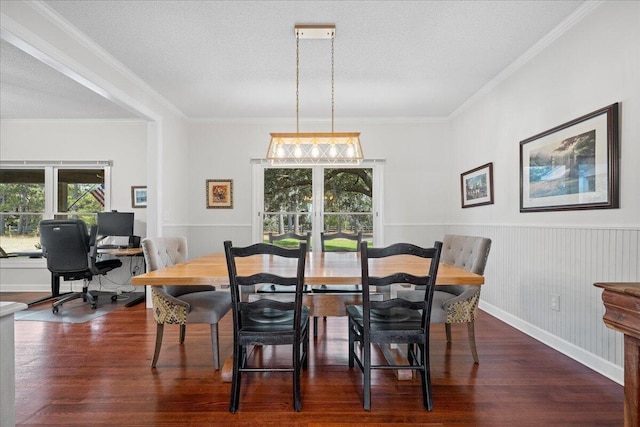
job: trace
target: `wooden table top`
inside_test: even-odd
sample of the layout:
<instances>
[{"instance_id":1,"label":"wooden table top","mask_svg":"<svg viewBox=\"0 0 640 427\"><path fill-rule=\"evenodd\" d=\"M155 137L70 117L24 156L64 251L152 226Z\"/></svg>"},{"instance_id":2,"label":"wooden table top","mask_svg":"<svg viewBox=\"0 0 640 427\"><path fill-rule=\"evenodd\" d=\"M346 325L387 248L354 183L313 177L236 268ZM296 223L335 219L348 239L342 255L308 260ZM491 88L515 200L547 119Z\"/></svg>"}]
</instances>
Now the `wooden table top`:
<instances>
[{"instance_id":1,"label":"wooden table top","mask_svg":"<svg viewBox=\"0 0 640 427\"><path fill-rule=\"evenodd\" d=\"M229 285L227 266L224 253L215 253L172 266L133 277L131 281L133 285ZM360 257L358 253L332 253L312 252L308 254L305 273L305 284L351 284L360 283L361 279ZM280 275L295 275L296 259L274 264L271 256L253 256L236 259L238 274L245 275L266 271ZM370 276L384 276L399 271L404 271L419 275L429 274L422 263L422 270L416 267L415 256L398 256L390 258L370 260ZM437 285L483 285L484 277L459 268L441 263L437 274Z\"/></svg>"}]
</instances>

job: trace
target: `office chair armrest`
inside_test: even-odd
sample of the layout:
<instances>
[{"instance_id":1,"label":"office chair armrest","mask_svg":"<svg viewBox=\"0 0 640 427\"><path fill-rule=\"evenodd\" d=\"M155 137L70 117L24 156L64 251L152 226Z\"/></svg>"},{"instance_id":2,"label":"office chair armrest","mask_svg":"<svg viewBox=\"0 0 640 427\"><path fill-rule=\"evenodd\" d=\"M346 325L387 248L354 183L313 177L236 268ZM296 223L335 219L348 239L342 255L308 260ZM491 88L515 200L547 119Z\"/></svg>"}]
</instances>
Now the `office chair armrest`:
<instances>
[{"instance_id":1,"label":"office chair armrest","mask_svg":"<svg viewBox=\"0 0 640 427\"><path fill-rule=\"evenodd\" d=\"M190 304L168 294L161 289L160 288L152 287L152 295L153 311L154 317L157 323L166 324L186 324L187 313L191 310Z\"/></svg>"},{"instance_id":2,"label":"office chair armrest","mask_svg":"<svg viewBox=\"0 0 640 427\"><path fill-rule=\"evenodd\" d=\"M454 296L443 303L443 308L446 313L446 323L464 323L474 321L475 317L475 312L479 302L480 288L474 287L465 291L461 295Z\"/></svg>"}]
</instances>

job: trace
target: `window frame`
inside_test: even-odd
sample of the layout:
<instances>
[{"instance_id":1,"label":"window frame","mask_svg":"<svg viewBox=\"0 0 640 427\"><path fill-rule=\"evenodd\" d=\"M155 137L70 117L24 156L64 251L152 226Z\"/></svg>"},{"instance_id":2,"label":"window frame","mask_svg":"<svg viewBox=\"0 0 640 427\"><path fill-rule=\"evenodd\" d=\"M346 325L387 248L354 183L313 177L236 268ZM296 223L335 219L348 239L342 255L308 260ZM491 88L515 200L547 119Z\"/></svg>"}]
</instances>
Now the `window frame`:
<instances>
[{"instance_id":1,"label":"window frame","mask_svg":"<svg viewBox=\"0 0 640 427\"><path fill-rule=\"evenodd\" d=\"M58 174L60 170L81 169L101 169L104 173L104 211L111 211L111 178L112 160L106 161L4 161L0 162L0 169L27 170L44 170L44 193L45 199L43 212L26 212L29 214L42 214L42 219L52 219L62 216L68 216L70 212L62 212L58 211ZM14 212L4 212L1 214L11 214Z\"/></svg>"},{"instance_id":2,"label":"window frame","mask_svg":"<svg viewBox=\"0 0 640 427\"><path fill-rule=\"evenodd\" d=\"M314 210L310 213L312 217L313 230L322 230L324 225L324 207L323 203L324 193L324 170L339 168L369 168L373 170L373 191L372 204L373 226L373 246L382 246L384 241L383 228L384 173L385 160L365 160L357 165L279 165L273 165L265 159L252 159L252 192L253 196L252 203L252 237L254 242L262 241L262 230L264 206L264 170L268 168L312 168L313 191L313 202ZM318 231L318 238L312 239L313 251L321 251L321 242ZM322 209L314 208L318 206Z\"/></svg>"}]
</instances>

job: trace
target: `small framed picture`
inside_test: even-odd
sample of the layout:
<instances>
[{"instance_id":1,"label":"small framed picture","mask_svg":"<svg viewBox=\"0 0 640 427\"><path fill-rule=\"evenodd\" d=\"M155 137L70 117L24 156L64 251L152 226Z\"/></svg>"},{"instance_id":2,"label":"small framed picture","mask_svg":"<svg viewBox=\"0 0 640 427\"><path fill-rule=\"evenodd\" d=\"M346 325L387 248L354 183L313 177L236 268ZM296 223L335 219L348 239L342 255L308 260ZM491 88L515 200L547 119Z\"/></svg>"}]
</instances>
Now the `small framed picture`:
<instances>
[{"instance_id":1,"label":"small framed picture","mask_svg":"<svg viewBox=\"0 0 640 427\"><path fill-rule=\"evenodd\" d=\"M468 171L461 174L460 178L461 190L461 198L462 208L472 207L491 204L494 204L493 177L493 163L488 163Z\"/></svg>"},{"instance_id":2,"label":"small framed picture","mask_svg":"<svg viewBox=\"0 0 640 427\"><path fill-rule=\"evenodd\" d=\"M224 180L206 180L206 200L208 209L215 208L233 208L233 181L229 179Z\"/></svg>"},{"instance_id":3,"label":"small framed picture","mask_svg":"<svg viewBox=\"0 0 640 427\"><path fill-rule=\"evenodd\" d=\"M131 196L132 208L147 208L147 186L131 186Z\"/></svg>"},{"instance_id":4,"label":"small framed picture","mask_svg":"<svg viewBox=\"0 0 640 427\"><path fill-rule=\"evenodd\" d=\"M520 142L520 212L554 211L588 209L619 208L619 169L618 104L615 103L529 138Z\"/></svg>"}]
</instances>

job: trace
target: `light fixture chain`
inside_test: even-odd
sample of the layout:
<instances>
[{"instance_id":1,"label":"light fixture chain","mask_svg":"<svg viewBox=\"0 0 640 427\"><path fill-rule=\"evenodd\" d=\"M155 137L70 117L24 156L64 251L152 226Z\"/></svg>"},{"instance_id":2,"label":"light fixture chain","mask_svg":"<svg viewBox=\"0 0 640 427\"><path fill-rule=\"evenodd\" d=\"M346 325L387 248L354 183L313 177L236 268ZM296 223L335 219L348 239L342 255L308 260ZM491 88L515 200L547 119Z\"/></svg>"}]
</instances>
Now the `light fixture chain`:
<instances>
[{"instance_id":1,"label":"light fixture chain","mask_svg":"<svg viewBox=\"0 0 640 427\"><path fill-rule=\"evenodd\" d=\"M331 133L334 133L334 99L335 95L334 86L334 43L335 37L331 37Z\"/></svg>"},{"instance_id":2,"label":"light fixture chain","mask_svg":"<svg viewBox=\"0 0 640 427\"><path fill-rule=\"evenodd\" d=\"M296 133L299 133L299 43L300 37L299 39L299 34L296 30Z\"/></svg>"}]
</instances>

